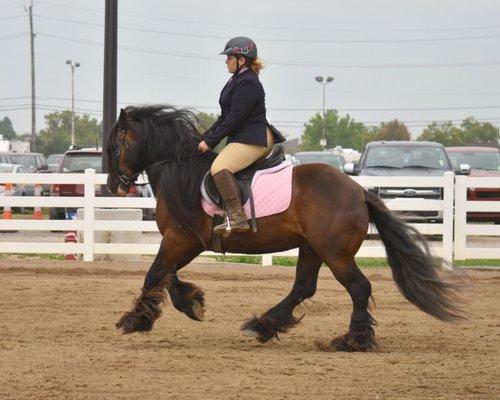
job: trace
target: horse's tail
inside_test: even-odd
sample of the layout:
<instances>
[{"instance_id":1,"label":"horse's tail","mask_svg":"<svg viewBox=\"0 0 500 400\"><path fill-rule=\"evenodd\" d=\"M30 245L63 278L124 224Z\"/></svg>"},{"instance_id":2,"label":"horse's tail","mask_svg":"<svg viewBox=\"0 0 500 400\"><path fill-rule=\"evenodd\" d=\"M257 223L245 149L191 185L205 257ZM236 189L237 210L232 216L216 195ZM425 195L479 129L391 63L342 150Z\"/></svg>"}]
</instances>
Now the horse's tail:
<instances>
[{"instance_id":1,"label":"horse's tail","mask_svg":"<svg viewBox=\"0 0 500 400\"><path fill-rule=\"evenodd\" d=\"M460 272L455 269L443 269L441 260L433 256L425 238L413 227L405 223L392 213L378 196L365 191L365 197L369 212L370 222L375 223L380 237L385 247L388 261L392 271L394 281L405 298L426 313L441 320L452 321L465 318L458 304L460 299L459 294L463 285Z\"/></svg>"}]
</instances>

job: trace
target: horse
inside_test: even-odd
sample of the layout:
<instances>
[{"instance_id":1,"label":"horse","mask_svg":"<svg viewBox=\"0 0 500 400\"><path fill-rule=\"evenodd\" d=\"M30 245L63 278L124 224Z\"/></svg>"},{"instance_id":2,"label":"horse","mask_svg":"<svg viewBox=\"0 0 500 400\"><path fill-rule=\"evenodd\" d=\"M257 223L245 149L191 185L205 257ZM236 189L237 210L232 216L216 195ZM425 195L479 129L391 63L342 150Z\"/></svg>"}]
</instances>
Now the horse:
<instances>
[{"instance_id":1,"label":"horse","mask_svg":"<svg viewBox=\"0 0 500 400\"><path fill-rule=\"evenodd\" d=\"M459 294L463 285L458 271L454 268L444 268L441 260L433 256L424 237L387 208L379 197L367 191L342 172L325 164L308 164L294 167L292 177L292 198L289 207L281 213L257 219L258 230L232 234L224 240L225 251L235 253L262 254L298 248L295 280L290 292L283 300L259 316L253 316L240 327L245 333L264 343L291 329L303 319L294 315L294 308L315 294L319 271L324 262L350 295L353 309L347 333L325 341L317 347L325 351L369 351L377 348L373 326L377 324L370 314L371 283L357 266L354 256L366 238L370 222L374 224L383 243L395 283L404 297L422 311L440 320L451 322L464 318ZM195 321L203 321L205 306L204 291L195 284L180 280L177 273L203 251L211 250L212 218L203 212L201 205L200 185L217 154L212 151L201 153L196 149L203 136L198 130L195 114L191 111L166 105L151 105L122 109L106 140L109 171L107 185L112 194L123 197L140 174L146 172L157 200L156 221L162 240L159 250L145 277L141 293L135 300L132 309L121 316L115 326L124 333L149 332L161 312L168 293L174 307Z\"/></svg>"}]
</instances>

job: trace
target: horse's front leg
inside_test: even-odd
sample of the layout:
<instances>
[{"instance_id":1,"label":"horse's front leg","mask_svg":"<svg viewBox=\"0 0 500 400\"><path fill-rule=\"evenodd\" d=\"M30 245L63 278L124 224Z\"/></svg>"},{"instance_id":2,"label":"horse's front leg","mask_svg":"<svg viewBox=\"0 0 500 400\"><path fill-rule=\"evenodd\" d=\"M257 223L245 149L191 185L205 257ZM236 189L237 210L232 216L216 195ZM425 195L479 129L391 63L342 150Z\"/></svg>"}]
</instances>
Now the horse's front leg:
<instances>
[{"instance_id":1,"label":"horse's front leg","mask_svg":"<svg viewBox=\"0 0 500 400\"><path fill-rule=\"evenodd\" d=\"M161 314L161 307L166 295L164 291L165 287L170 293L175 306L192 318L201 320L203 316L203 292L195 286L186 282L180 282L176 275L177 270L186 265L200 253L201 249L176 238L165 235L154 261L146 275L141 294L135 301L132 310L123 314L116 324L117 328L122 330L124 334L135 332L146 332L151 330L155 321ZM191 307L194 311L185 307L191 297ZM180 292L179 301L171 294ZM183 309L179 308L178 304L183 304ZM188 286L190 290L185 290Z\"/></svg>"},{"instance_id":2,"label":"horse's front leg","mask_svg":"<svg viewBox=\"0 0 500 400\"><path fill-rule=\"evenodd\" d=\"M204 317L204 294L202 289L190 282L182 281L174 274L169 281L170 283L167 289L170 295L172 303L176 309L182 312L192 319L198 321L203 321Z\"/></svg>"}]
</instances>

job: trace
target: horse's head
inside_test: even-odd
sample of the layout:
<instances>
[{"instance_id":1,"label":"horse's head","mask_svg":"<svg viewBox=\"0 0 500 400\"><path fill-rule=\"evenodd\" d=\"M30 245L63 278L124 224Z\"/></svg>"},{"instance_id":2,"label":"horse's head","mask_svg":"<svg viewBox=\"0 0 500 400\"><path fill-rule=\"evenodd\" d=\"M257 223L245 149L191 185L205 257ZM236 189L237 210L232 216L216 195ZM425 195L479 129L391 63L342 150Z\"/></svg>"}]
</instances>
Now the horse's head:
<instances>
[{"instance_id":1,"label":"horse's head","mask_svg":"<svg viewBox=\"0 0 500 400\"><path fill-rule=\"evenodd\" d=\"M138 139L137 134L134 130L134 124L130 121L127 110L121 109L118 120L114 125L108 137L107 145L108 163L108 177L107 184L108 188L114 195L121 196L125 196L134 182L137 173L144 169L140 161Z\"/></svg>"},{"instance_id":2,"label":"horse's head","mask_svg":"<svg viewBox=\"0 0 500 400\"><path fill-rule=\"evenodd\" d=\"M146 169L150 173L152 168L170 163L189 164L196 155L198 143L202 140L196 126L196 117L191 111L164 105L137 106L131 106L121 110L119 117L108 136L107 143L108 165L109 170L107 186L114 195L125 196L139 174Z\"/></svg>"}]
</instances>

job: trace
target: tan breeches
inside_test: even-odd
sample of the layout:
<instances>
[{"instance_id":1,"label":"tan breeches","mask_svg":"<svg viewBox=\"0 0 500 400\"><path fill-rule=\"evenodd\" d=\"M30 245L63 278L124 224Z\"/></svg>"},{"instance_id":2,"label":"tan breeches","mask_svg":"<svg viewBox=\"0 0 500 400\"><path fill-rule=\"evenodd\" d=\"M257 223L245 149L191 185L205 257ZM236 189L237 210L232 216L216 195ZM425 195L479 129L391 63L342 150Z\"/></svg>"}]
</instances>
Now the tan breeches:
<instances>
[{"instance_id":1,"label":"tan breeches","mask_svg":"<svg viewBox=\"0 0 500 400\"><path fill-rule=\"evenodd\" d=\"M233 173L235 173L245 168L254 162L263 157L270 151L274 144L274 138L269 128L267 128L267 147L256 145L237 143L233 142L228 144L219 154L213 162L211 168L211 174L214 175L222 170L226 169Z\"/></svg>"}]
</instances>

